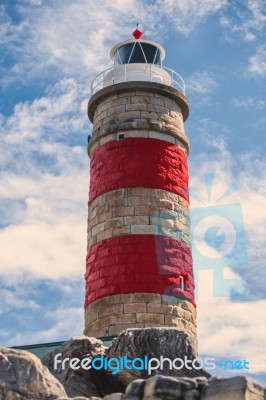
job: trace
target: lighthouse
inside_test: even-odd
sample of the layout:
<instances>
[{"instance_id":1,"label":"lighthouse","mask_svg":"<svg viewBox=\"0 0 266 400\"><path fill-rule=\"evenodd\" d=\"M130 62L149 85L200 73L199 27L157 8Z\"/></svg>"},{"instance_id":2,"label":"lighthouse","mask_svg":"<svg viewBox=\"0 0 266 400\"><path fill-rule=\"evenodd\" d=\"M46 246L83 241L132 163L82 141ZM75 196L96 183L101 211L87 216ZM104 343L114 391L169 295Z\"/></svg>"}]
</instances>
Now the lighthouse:
<instances>
[{"instance_id":1,"label":"lighthouse","mask_svg":"<svg viewBox=\"0 0 266 400\"><path fill-rule=\"evenodd\" d=\"M93 125L93 132L88 144L88 152L90 159L90 181L88 207L88 242L86 262L85 325L84 333L89 336L102 337L116 336L126 328L144 328L158 326L175 327L189 331L196 345L196 311L194 299L194 284L190 225L187 158L189 151L189 141L184 130L184 125L189 113L188 102L185 95L185 83L180 75L163 65L165 54L164 48L159 44L143 38L140 30L136 28L131 39L119 43L113 47L110 54L114 66L96 76L91 85L91 97L88 104L88 116Z\"/></svg>"}]
</instances>

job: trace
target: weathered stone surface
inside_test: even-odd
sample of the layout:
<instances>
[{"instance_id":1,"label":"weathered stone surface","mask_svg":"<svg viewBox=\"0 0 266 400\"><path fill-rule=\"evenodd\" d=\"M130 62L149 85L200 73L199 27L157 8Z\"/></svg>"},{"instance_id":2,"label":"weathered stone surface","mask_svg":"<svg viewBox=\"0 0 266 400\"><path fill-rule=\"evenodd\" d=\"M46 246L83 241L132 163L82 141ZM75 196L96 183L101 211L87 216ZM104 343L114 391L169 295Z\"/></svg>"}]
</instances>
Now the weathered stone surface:
<instances>
[{"instance_id":1,"label":"weathered stone surface","mask_svg":"<svg viewBox=\"0 0 266 400\"><path fill-rule=\"evenodd\" d=\"M207 378L207 373L203 370L195 371L204 376L184 377L188 374L184 370L178 371L181 376L169 376L174 372L166 368L153 376L146 376L147 379L134 379L133 373L126 375L124 370L119 377L120 383L116 379L117 375L111 375L103 371L83 371L67 369L64 376L62 368L60 377L67 386L68 391L83 390L83 395L67 395L62 385L34 355L26 351L7 348L0 348L0 400L7 400L157 400L266 400L266 388L247 377L241 376L229 378ZM129 358L142 357L147 354L152 357L183 358L193 353L189 339L183 331L167 332L167 328L156 329L129 329L121 334L108 351L106 357L121 357L125 355ZM55 351L62 353L62 357L81 358L84 354L92 358L106 353L106 349L98 339L81 336L72 339ZM53 366L54 351L44 358L49 366ZM98 391L98 395L91 395L92 391ZM86 381L87 387L79 386ZM132 382L126 387L126 381ZM140 303L144 300L139 297Z\"/></svg>"},{"instance_id":2,"label":"weathered stone surface","mask_svg":"<svg viewBox=\"0 0 266 400\"><path fill-rule=\"evenodd\" d=\"M0 399L11 400L34 400L38 399L53 400L61 396L66 396L66 393L63 387L58 381L41 362L36 356L26 351L0 347Z\"/></svg>"},{"instance_id":3,"label":"weathered stone surface","mask_svg":"<svg viewBox=\"0 0 266 400\"><path fill-rule=\"evenodd\" d=\"M143 399L148 400L155 400L159 399L168 400L185 400L185 393L189 393L189 397L186 396L188 400L190 396L191 400L199 399L199 393L196 389L196 381L192 379L176 379L172 377L167 377L160 375L158 375L147 380L145 386Z\"/></svg>"},{"instance_id":4,"label":"weathered stone surface","mask_svg":"<svg viewBox=\"0 0 266 400\"><path fill-rule=\"evenodd\" d=\"M122 393L112 393L114 394L107 395L102 399L104 400L122 400L123 398L123 397Z\"/></svg>"},{"instance_id":5,"label":"weathered stone surface","mask_svg":"<svg viewBox=\"0 0 266 400\"><path fill-rule=\"evenodd\" d=\"M74 370L70 368L69 364L67 364L65 369L62 368L62 363L58 364L58 368L54 370L54 359L57 353L61 353L62 354L60 358L62 360L66 358L76 358L81 359L86 356L92 358L104 354L106 350L101 341L91 337L83 336L78 336L71 339L52 352L48 353L42 360L43 364L47 366L51 373L61 382L65 389L68 396L76 396L80 395L87 396L100 396L106 393L101 391L97 379L94 379L92 372L84 369Z\"/></svg>"},{"instance_id":6,"label":"weathered stone surface","mask_svg":"<svg viewBox=\"0 0 266 400\"><path fill-rule=\"evenodd\" d=\"M93 396L88 398L86 397L82 397L79 396L71 398L67 397L62 397L55 399L58 400L102 400L102 398Z\"/></svg>"},{"instance_id":7,"label":"weathered stone surface","mask_svg":"<svg viewBox=\"0 0 266 400\"><path fill-rule=\"evenodd\" d=\"M190 333L175 328L163 327L152 327L142 329L134 328L123 331L113 342L111 347L107 350L106 357L108 358L115 357L120 358L126 355L128 359L141 358L142 360L146 356L159 359L162 356L171 360L176 358L192 360L196 358L196 352L194 348L193 341ZM184 377L210 376L207 372L201 369L187 369L184 367L181 369L170 369L168 361L164 365L163 370L155 370L151 371L151 375L158 374L173 376ZM149 376L147 370L132 370L124 369L113 377L122 383L127 384L138 378L146 378Z\"/></svg>"},{"instance_id":8,"label":"weathered stone surface","mask_svg":"<svg viewBox=\"0 0 266 400\"><path fill-rule=\"evenodd\" d=\"M266 389L248 377L240 376L235 377L226 379L220 378L211 378L208 385L204 386L201 393L201 400L262 400L266 399Z\"/></svg>"},{"instance_id":9,"label":"weathered stone surface","mask_svg":"<svg viewBox=\"0 0 266 400\"><path fill-rule=\"evenodd\" d=\"M142 379L136 379L128 385L125 392L125 396L126 400L141 400L143 397L146 380Z\"/></svg>"},{"instance_id":10,"label":"weathered stone surface","mask_svg":"<svg viewBox=\"0 0 266 400\"><path fill-rule=\"evenodd\" d=\"M93 396L88 398L86 397L82 397L79 396L71 398L67 397L62 397L55 399L58 400L102 400L102 398Z\"/></svg>"},{"instance_id":11,"label":"weathered stone surface","mask_svg":"<svg viewBox=\"0 0 266 400\"><path fill-rule=\"evenodd\" d=\"M135 234L155 233L162 234L162 226L164 229L164 236L173 237L173 228L176 232L174 236L187 244L190 244L190 233L188 227L190 223L189 206L188 202L176 193L172 193L162 189L149 189L143 188L134 195L134 188L124 191L120 189L105 193L96 197L89 206L88 229L88 248L94 243L101 241L103 233L107 239L108 238L130 233ZM179 232L183 231L184 237L180 236Z\"/></svg>"},{"instance_id":12,"label":"weathered stone surface","mask_svg":"<svg viewBox=\"0 0 266 400\"><path fill-rule=\"evenodd\" d=\"M48 367L50 371L64 386L68 396L94 396L98 397L113 393L114 392L122 392L125 388L125 384L113 379L113 375L109 375L103 370L98 371L93 369L86 370L82 368L75 370L70 367L67 362L65 370L62 368L62 364L58 364L58 369L54 371L54 358L57 353L62 353L60 359L71 358L76 358L81 359L88 356L91 359L105 354L107 349L100 340L92 337L82 336L77 337L74 337L55 350L46 355L42 360L44 364Z\"/></svg>"}]
</instances>

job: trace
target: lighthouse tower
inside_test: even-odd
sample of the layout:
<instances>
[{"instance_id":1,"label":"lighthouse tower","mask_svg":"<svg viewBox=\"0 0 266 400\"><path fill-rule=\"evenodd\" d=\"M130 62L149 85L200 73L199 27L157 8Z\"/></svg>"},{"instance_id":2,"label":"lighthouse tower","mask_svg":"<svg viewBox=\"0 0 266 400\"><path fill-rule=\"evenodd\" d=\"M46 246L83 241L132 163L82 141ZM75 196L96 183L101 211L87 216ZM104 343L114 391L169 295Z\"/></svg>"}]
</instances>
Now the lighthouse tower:
<instances>
[{"instance_id":1,"label":"lighthouse tower","mask_svg":"<svg viewBox=\"0 0 266 400\"><path fill-rule=\"evenodd\" d=\"M93 125L93 132L87 147L90 160L90 181L88 211L88 250L86 262L85 327L84 334L91 336L102 337L115 336L126 328L160 326L176 327L190 331L196 345L196 321L194 297L194 283L191 250L187 157L190 145L183 126L189 114L184 81L176 72L161 65L165 55L164 47L152 41L143 39L138 29L133 32L133 38L122 42L112 48L111 57L115 65L97 76L92 83L92 94L88 106L88 115Z\"/></svg>"}]
</instances>

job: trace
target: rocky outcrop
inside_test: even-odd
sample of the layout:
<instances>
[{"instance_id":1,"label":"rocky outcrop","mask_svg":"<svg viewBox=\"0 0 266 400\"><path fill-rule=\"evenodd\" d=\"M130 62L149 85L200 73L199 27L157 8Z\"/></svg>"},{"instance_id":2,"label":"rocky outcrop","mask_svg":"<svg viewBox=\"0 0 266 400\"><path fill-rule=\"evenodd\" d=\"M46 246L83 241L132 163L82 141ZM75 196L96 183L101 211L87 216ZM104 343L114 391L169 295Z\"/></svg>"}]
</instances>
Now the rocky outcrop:
<instances>
[{"instance_id":1,"label":"rocky outcrop","mask_svg":"<svg viewBox=\"0 0 266 400\"><path fill-rule=\"evenodd\" d=\"M158 371L152 371L156 375L147 377L143 371L139 371L143 376L139 379L134 379L135 374L129 370L116 375L111 374L112 370L105 371L89 370L74 370L67 366L64 370L60 362L56 371L54 367L54 356L60 352L63 358L76 358L80 359L84 356L94 359L103 356L110 360L111 357L119 358L126 355L130 358L143 357L148 354L150 358L163 356L170 359L177 358L194 357L190 344L189 337L182 331L178 333L171 328L150 328L148 329L130 329L122 333L113 343L109 349L103 346L102 342L96 339L83 336L75 337L44 357L43 361L46 366L42 365L41 361L29 352L7 348L0 348L0 400L161 400L266 400L266 388L249 378L241 376L226 379L209 377L205 370L198 370L194 376L189 376L186 370L178 371L179 376L173 374L173 370L165 368ZM48 367L54 376L49 372Z\"/></svg>"},{"instance_id":2,"label":"rocky outcrop","mask_svg":"<svg viewBox=\"0 0 266 400\"><path fill-rule=\"evenodd\" d=\"M108 359L115 357L119 359L126 355L129 359L139 358L143 359L146 356L160 360L160 356L172 360L178 358L182 359L195 360L196 357L191 336L189 332L169 327L154 327L142 329L134 328L123 331L113 342L111 347L107 351L106 356ZM150 375L160 374L163 375L181 377L195 377L199 376L210 377L208 373L197 365L198 369L188 369L184 367L179 369L170 368L170 365L167 360L163 363L163 369L159 369L151 371ZM147 370L140 371L123 369L114 377L123 383L128 384L138 378L149 378Z\"/></svg>"},{"instance_id":3,"label":"rocky outcrop","mask_svg":"<svg viewBox=\"0 0 266 400\"><path fill-rule=\"evenodd\" d=\"M209 378L211 379L197 377L193 379L187 378L177 378L158 375L145 380L137 380L128 385L123 400L210 400L266 400L266 393L265 388L248 378L242 376L225 379L219 378Z\"/></svg>"},{"instance_id":4,"label":"rocky outcrop","mask_svg":"<svg viewBox=\"0 0 266 400\"><path fill-rule=\"evenodd\" d=\"M153 327L139 329L135 328L125 330L115 339L109 349L103 346L102 342L94 338L85 336L75 337L44 357L42 361L49 369L52 374L61 382L65 389L68 396L102 396L116 392L124 392L127 385L137 378L148 378L150 375L159 374L170 376L191 377L202 376L209 377L210 375L202 369L171 369L167 361L164 364L163 369L159 370L152 370L149 375L147 370L141 370L123 368L116 374L111 367L106 370L103 369L98 371L93 369L87 370L82 369L73 370L67 362L63 368L62 362L58 364L57 369L54 368L54 361L56 354L61 354L60 360L68 358L79 358L88 357L92 360L99 356L103 356L108 360L115 358L120 359L126 356L129 361L135 358L144 359L145 356L151 358L156 358L160 359L161 356L172 360L176 358L192 360L196 358L193 345L193 340L189 332L170 327Z\"/></svg>"},{"instance_id":5,"label":"rocky outcrop","mask_svg":"<svg viewBox=\"0 0 266 400\"><path fill-rule=\"evenodd\" d=\"M67 361L63 366L62 362L57 363L56 370L54 361L57 354L62 354L58 358L59 361L66 359L72 359L76 358L80 360L86 357L92 359L106 354L107 349L100 340L92 337L82 336L77 336L62 345L52 352L43 357L42 361L44 365L48 367L49 371L57 378L64 387L68 396L102 396L117 391L122 391L125 387L116 381L112 381L112 378L103 371L96 371L92 369L88 370L80 369L75 370L70 367Z\"/></svg>"},{"instance_id":6,"label":"rocky outcrop","mask_svg":"<svg viewBox=\"0 0 266 400\"><path fill-rule=\"evenodd\" d=\"M0 400L35 400L40 399L51 400L58 399L58 397L66 396L66 393L63 387L60 383L41 362L36 356L26 351L0 347Z\"/></svg>"}]
</instances>

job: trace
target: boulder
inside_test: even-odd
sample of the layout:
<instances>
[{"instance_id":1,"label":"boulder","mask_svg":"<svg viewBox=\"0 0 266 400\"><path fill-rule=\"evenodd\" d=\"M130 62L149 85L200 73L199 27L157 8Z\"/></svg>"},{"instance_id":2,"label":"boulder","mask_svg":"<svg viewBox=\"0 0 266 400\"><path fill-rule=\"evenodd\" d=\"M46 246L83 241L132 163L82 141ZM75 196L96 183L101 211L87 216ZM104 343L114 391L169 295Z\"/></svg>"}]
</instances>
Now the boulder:
<instances>
[{"instance_id":1,"label":"boulder","mask_svg":"<svg viewBox=\"0 0 266 400\"><path fill-rule=\"evenodd\" d=\"M124 390L125 386L116 381L104 371L96 371L92 369L88 370L81 368L76 370L71 368L68 361L63 365L61 361L67 358L71 359L76 358L80 360L86 357L92 359L106 354L107 349L100 340L92 337L82 336L77 336L72 338L53 351L44 356L42 359L43 364L48 367L49 371L61 382L64 387L66 392L69 397L82 396L88 397L93 396L97 398L115 392ZM60 354L59 361L55 370L55 358L57 354Z\"/></svg>"},{"instance_id":2,"label":"boulder","mask_svg":"<svg viewBox=\"0 0 266 400\"><path fill-rule=\"evenodd\" d=\"M225 379L223 378L211 378L208 383L208 385L205 385L202 389L201 396L201 400L266 400L266 389L256 382L248 377L242 376L237 376L230 378Z\"/></svg>"},{"instance_id":3,"label":"boulder","mask_svg":"<svg viewBox=\"0 0 266 400\"><path fill-rule=\"evenodd\" d=\"M151 378L147 379L144 390L143 399L148 400L155 400L159 399L166 400L199 400L199 393L197 389L197 384L196 380L187 378L188 379L175 378L166 376L158 375Z\"/></svg>"},{"instance_id":4,"label":"boulder","mask_svg":"<svg viewBox=\"0 0 266 400\"><path fill-rule=\"evenodd\" d=\"M111 347L106 351L106 357L109 359L114 357L119 359L125 356L129 359L139 358L143 359L147 355L149 359L154 358L159 359L163 357L172 361L177 358L184 360L186 356L188 360L195 360L196 356L194 350L192 339L189 332L170 327L150 327L148 328L134 328L123 331L117 338L113 340ZM126 385L136 379L143 379L153 375L159 374L163 375L181 377L198 377L196 376L211 377L208 373L197 365L198 369L187 369L185 366L179 369L171 368L170 363L166 359L163 365L163 369L153 369L149 374L147 370L123 369L117 374L113 375L113 378ZM112 374L112 370L108 370L108 374ZM157 364L155 360L154 365Z\"/></svg>"},{"instance_id":5,"label":"boulder","mask_svg":"<svg viewBox=\"0 0 266 400\"><path fill-rule=\"evenodd\" d=\"M125 392L125 398L128 400L142 400L144 392L145 384L146 384L146 380L142 379L139 379L135 380L128 385Z\"/></svg>"},{"instance_id":6,"label":"boulder","mask_svg":"<svg viewBox=\"0 0 266 400\"><path fill-rule=\"evenodd\" d=\"M26 351L9 348L0 347L0 399L11 400L34 400L38 399L53 400L59 397L66 396L66 392L61 384L49 371L36 356L31 353Z\"/></svg>"}]
</instances>

